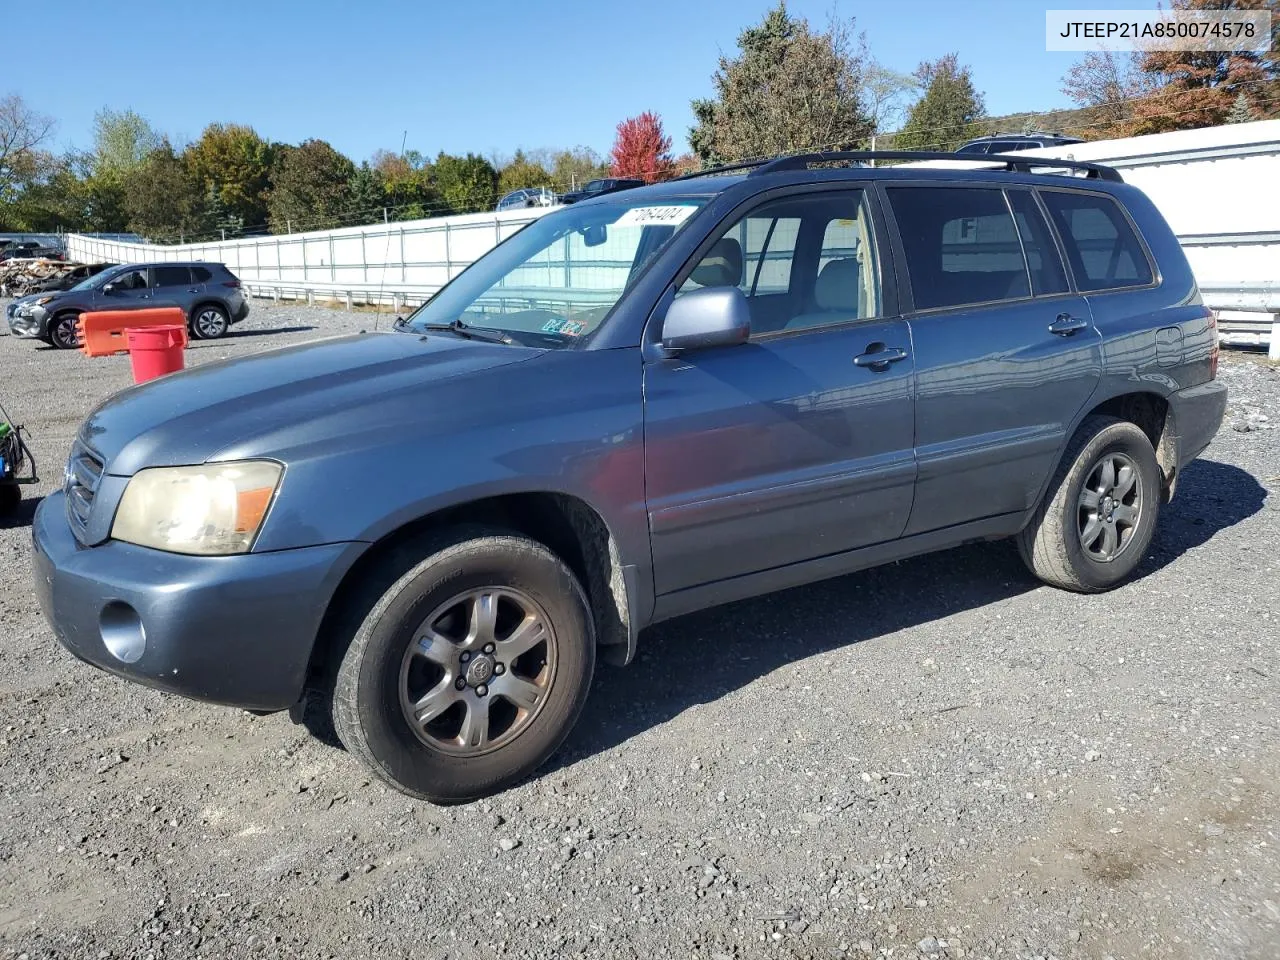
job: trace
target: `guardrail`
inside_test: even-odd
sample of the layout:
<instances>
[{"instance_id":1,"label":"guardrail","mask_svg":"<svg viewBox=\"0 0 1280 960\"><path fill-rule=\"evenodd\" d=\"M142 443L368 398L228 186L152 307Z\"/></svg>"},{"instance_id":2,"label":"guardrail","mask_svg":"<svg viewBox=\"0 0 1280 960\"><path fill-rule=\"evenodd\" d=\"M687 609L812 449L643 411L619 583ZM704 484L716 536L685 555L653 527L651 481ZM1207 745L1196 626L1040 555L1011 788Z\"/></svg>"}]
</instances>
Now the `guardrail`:
<instances>
[{"instance_id":1,"label":"guardrail","mask_svg":"<svg viewBox=\"0 0 1280 960\"><path fill-rule=\"evenodd\" d=\"M1222 342L1234 346L1269 346L1269 359L1280 362L1280 283L1268 282L1249 284L1210 281L1199 285L1205 305L1217 312L1219 335Z\"/></svg>"}]
</instances>

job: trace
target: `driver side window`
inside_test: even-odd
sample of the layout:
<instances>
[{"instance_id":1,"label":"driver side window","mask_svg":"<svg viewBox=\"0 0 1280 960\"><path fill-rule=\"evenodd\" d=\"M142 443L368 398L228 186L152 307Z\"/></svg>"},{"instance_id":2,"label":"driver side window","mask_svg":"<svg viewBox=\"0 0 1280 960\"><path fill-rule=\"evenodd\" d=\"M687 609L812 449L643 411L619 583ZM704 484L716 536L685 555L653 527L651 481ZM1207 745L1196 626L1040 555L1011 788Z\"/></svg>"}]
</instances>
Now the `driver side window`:
<instances>
[{"instance_id":1,"label":"driver side window","mask_svg":"<svg viewBox=\"0 0 1280 960\"><path fill-rule=\"evenodd\" d=\"M752 337L846 323L881 315L881 288L872 221L863 190L853 189L820 193L808 193L767 202L725 229L677 290L677 296L702 287L737 286L749 301Z\"/></svg>"}]
</instances>

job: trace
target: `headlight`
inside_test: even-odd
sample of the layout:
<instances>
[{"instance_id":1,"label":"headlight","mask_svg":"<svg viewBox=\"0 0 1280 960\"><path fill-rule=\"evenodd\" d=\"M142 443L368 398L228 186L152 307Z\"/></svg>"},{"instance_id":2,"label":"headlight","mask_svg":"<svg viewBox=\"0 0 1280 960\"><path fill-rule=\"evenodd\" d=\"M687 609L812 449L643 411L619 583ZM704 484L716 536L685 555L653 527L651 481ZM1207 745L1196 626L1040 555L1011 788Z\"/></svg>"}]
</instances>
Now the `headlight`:
<instances>
[{"instance_id":1,"label":"headlight","mask_svg":"<svg viewBox=\"0 0 1280 960\"><path fill-rule=\"evenodd\" d=\"M171 552L198 555L223 555L249 552L267 514L284 468L271 461L241 461L189 467L142 469L130 479L115 518L111 534L114 539Z\"/></svg>"}]
</instances>

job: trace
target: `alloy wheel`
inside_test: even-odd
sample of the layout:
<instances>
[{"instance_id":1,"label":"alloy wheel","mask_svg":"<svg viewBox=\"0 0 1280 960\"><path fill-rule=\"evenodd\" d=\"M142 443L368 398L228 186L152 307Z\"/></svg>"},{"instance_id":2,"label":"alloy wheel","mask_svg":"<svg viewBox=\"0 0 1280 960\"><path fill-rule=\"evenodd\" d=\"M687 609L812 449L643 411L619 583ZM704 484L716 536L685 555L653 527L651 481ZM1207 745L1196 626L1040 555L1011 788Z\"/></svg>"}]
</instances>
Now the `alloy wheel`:
<instances>
[{"instance_id":1,"label":"alloy wheel","mask_svg":"<svg viewBox=\"0 0 1280 960\"><path fill-rule=\"evenodd\" d=\"M542 607L525 592L509 587L487 587L463 592L437 607L415 632L401 664L399 689L402 714L417 738L428 746L454 755L475 756L494 750L511 741L534 722L547 700L556 673L557 643L554 628Z\"/></svg>"},{"instance_id":2,"label":"alloy wheel","mask_svg":"<svg viewBox=\"0 0 1280 960\"><path fill-rule=\"evenodd\" d=\"M1142 502L1138 468L1132 459L1123 453L1113 452L1102 456L1089 472L1078 499L1078 528L1080 543L1086 555L1100 562L1111 562L1127 549L1141 518Z\"/></svg>"}]
</instances>

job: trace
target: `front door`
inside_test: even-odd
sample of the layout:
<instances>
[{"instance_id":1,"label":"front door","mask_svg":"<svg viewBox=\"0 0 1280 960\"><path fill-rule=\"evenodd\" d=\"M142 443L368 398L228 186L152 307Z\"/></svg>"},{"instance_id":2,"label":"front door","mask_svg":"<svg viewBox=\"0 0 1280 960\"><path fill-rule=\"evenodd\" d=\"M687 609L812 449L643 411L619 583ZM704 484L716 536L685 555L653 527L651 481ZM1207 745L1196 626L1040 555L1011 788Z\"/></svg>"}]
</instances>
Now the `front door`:
<instances>
[{"instance_id":1,"label":"front door","mask_svg":"<svg viewBox=\"0 0 1280 960\"><path fill-rule=\"evenodd\" d=\"M916 449L918 472L915 500L906 533L910 535L993 517L1022 514L1033 507L1067 440L1066 434L1098 384L1101 373L1101 340L1084 297L1070 292L1060 253L1030 189L921 184L884 187L901 242L897 252L908 273L914 310L910 317L916 364Z\"/></svg>"},{"instance_id":2,"label":"front door","mask_svg":"<svg viewBox=\"0 0 1280 960\"><path fill-rule=\"evenodd\" d=\"M143 267L125 271L113 277L109 283L112 288L109 293L99 288L97 299L101 299L100 310L129 309L151 305L151 287L148 268Z\"/></svg>"},{"instance_id":3,"label":"front door","mask_svg":"<svg viewBox=\"0 0 1280 960\"><path fill-rule=\"evenodd\" d=\"M913 432L913 364L908 326L887 305L880 278L878 231L870 197L860 188L853 187L791 194L767 201L719 232L675 295L703 286L737 285L752 307L752 335L748 343L648 361L644 369L646 486L656 591L663 594L897 538L907 523L914 481Z\"/></svg>"}]
</instances>

